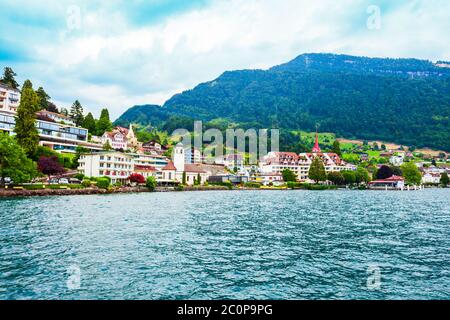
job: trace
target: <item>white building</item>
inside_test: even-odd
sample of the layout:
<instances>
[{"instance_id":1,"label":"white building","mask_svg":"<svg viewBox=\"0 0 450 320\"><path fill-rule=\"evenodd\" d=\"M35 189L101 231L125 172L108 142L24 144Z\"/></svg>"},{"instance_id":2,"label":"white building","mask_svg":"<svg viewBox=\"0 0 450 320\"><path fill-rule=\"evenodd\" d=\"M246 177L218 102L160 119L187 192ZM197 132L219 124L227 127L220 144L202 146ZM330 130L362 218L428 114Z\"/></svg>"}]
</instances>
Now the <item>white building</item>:
<instances>
[{"instance_id":1,"label":"white building","mask_svg":"<svg viewBox=\"0 0 450 320\"><path fill-rule=\"evenodd\" d=\"M335 153L322 153L318 141L318 135L316 135L316 140L315 145L311 153L305 153L297 154L293 152L270 152L260 164L262 174L281 174L284 170L288 169L295 173L299 181L305 181L309 182L309 172L311 164L316 157L319 157L323 162L326 172L337 172L353 169L349 166Z\"/></svg>"},{"instance_id":2,"label":"white building","mask_svg":"<svg viewBox=\"0 0 450 320\"><path fill-rule=\"evenodd\" d=\"M138 142L133 130L132 126L131 124L129 129L125 128L119 126L114 128L111 132L105 132L101 138L101 141L103 145L107 143L115 150L123 150L136 149L138 146Z\"/></svg>"},{"instance_id":3,"label":"white building","mask_svg":"<svg viewBox=\"0 0 450 320\"><path fill-rule=\"evenodd\" d=\"M391 157L389 161L392 165L396 166L400 166L403 165L404 161L404 156L402 155L395 155Z\"/></svg>"},{"instance_id":4,"label":"white building","mask_svg":"<svg viewBox=\"0 0 450 320\"><path fill-rule=\"evenodd\" d=\"M163 182L171 182L182 183L184 174L186 177L186 185L194 185L195 181L200 177L200 184L207 182L209 176L211 176L211 173L205 170L202 164L197 163L197 164L186 163L185 147L180 143L174 148L173 161L168 162L167 166L162 169L163 173Z\"/></svg>"},{"instance_id":5,"label":"white building","mask_svg":"<svg viewBox=\"0 0 450 320\"><path fill-rule=\"evenodd\" d=\"M223 165L229 169L229 170L234 171L236 168L238 172L240 172L244 171L244 164L245 166L244 156L241 154L226 154L228 155L224 155L222 159L216 159L216 163L219 164Z\"/></svg>"},{"instance_id":6,"label":"white building","mask_svg":"<svg viewBox=\"0 0 450 320\"><path fill-rule=\"evenodd\" d=\"M78 172L81 173L87 177L107 177L111 178L111 183L125 183L134 171L133 157L124 153L113 151L98 152L100 153L83 154L80 156L79 163Z\"/></svg>"},{"instance_id":7,"label":"white building","mask_svg":"<svg viewBox=\"0 0 450 320\"><path fill-rule=\"evenodd\" d=\"M422 178L422 183L425 184L439 184L441 179L441 175L440 173L436 173L428 172L430 173L425 173Z\"/></svg>"},{"instance_id":8,"label":"white building","mask_svg":"<svg viewBox=\"0 0 450 320\"><path fill-rule=\"evenodd\" d=\"M20 91L12 88L3 84L0 84L0 111L3 111L9 113L16 113L18 107L20 102Z\"/></svg>"}]
</instances>

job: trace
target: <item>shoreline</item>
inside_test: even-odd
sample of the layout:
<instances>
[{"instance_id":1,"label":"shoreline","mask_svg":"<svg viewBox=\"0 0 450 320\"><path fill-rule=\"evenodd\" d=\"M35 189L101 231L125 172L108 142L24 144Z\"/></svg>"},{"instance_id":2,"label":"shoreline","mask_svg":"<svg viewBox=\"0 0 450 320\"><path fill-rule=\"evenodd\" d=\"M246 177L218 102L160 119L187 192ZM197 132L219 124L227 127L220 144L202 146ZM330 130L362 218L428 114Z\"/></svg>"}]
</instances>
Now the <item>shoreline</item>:
<instances>
[{"instance_id":1,"label":"shoreline","mask_svg":"<svg viewBox=\"0 0 450 320\"><path fill-rule=\"evenodd\" d=\"M144 187L130 187L112 190L91 188L81 189L44 189L36 190L14 189L0 189L0 199L27 197L45 197L64 196L87 195L103 195L122 194L145 193L160 193L173 192L216 191L309 191L306 189L280 189L258 188L245 188L231 189L221 186L211 186L207 187L186 187L182 190L177 190L172 188L162 187L157 187L155 191L151 191ZM351 191L356 189L336 188L338 189L320 190L314 190L317 191L333 191L344 190ZM366 189L361 191L387 191L384 189ZM414 190L415 189L407 190L396 190L390 189L389 191L420 191L420 189ZM428 187L421 190L430 189L441 189L437 187L431 188Z\"/></svg>"}]
</instances>

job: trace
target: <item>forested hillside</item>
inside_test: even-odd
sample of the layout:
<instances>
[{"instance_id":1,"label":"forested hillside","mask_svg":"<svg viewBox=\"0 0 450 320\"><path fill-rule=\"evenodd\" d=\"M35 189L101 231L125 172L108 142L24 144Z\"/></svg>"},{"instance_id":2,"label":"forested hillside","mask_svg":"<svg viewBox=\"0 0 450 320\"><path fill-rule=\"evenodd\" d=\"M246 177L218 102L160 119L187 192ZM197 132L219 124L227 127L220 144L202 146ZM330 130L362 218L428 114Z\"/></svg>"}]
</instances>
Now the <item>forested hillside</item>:
<instances>
[{"instance_id":1,"label":"forested hillside","mask_svg":"<svg viewBox=\"0 0 450 320\"><path fill-rule=\"evenodd\" d=\"M325 54L308 54L300 56L289 63L266 70L250 70L226 72L217 79L199 85L193 89L174 96L161 107L152 105L133 107L117 120L118 124L126 125L132 122L146 125L150 124L169 130L176 124L188 124L193 120L214 121L218 123L233 123L245 128L277 127L289 130L313 130L316 123L320 124L320 131L333 132L342 137L375 140L390 141L409 146L428 147L450 151L450 67L445 61L435 64L427 61L411 59L377 59Z\"/></svg>"}]
</instances>

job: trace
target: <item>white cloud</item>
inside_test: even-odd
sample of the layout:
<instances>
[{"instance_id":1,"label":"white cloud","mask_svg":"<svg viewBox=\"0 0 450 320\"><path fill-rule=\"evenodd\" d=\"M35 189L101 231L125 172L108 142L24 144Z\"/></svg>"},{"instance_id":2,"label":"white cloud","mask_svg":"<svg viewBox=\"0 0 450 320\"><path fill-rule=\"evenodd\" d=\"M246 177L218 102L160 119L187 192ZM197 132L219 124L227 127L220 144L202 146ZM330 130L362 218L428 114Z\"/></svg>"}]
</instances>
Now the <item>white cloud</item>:
<instances>
[{"instance_id":1,"label":"white cloud","mask_svg":"<svg viewBox=\"0 0 450 320\"><path fill-rule=\"evenodd\" d=\"M392 8L382 0L382 30L368 30L366 25L368 1L348 0L339 1L273 0L239 0L221 1L217 0L206 7L168 17L157 24L145 26L135 26L122 12L103 9L83 12L82 29L74 32L60 30L54 42L32 43L37 56L35 60L23 66L21 72L43 85L56 101L66 106L77 98L92 111L98 112L104 106L109 107L114 118L134 104L162 103L176 93L202 82L211 80L227 70L247 68L266 68L289 60L302 53L309 52L331 52L373 56L412 57L449 60L450 45L446 34L450 28L448 20L450 5L447 1L407 1Z\"/></svg>"}]
</instances>

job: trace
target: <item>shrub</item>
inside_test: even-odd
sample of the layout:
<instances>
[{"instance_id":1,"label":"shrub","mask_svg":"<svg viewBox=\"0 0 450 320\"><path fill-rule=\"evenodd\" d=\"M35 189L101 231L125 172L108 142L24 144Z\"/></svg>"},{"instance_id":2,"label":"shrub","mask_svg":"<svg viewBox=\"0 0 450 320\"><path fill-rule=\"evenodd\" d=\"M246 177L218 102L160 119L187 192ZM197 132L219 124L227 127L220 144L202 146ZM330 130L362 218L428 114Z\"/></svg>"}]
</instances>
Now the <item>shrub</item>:
<instances>
[{"instance_id":1,"label":"shrub","mask_svg":"<svg viewBox=\"0 0 450 320\"><path fill-rule=\"evenodd\" d=\"M105 177L101 178L100 177L97 181L97 187L103 189L108 189L110 186L110 179L108 179Z\"/></svg>"},{"instance_id":2,"label":"shrub","mask_svg":"<svg viewBox=\"0 0 450 320\"><path fill-rule=\"evenodd\" d=\"M177 191L184 191L184 186L183 185L179 185L174 189Z\"/></svg>"},{"instance_id":3,"label":"shrub","mask_svg":"<svg viewBox=\"0 0 450 320\"><path fill-rule=\"evenodd\" d=\"M79 173L75 175L74 178L79 180L82 181L84 180L85 176L83 174Z\"/></svg>"},{"instance_id":4,"label":"shrub","mask_svg":"<svg viewBox=\"0 0 450 320\"><path fill-rule=\"evenodd\" d=\"M82 185L86 188L90 187L92 183L91 180L85 179L82 181Z\"/></svg>"},{"instance_id":5,"label":"shrub","mask_svg":"<svg viewBox=\"0 0 450 320\"><path fill-rule=\"evenodd\" d=\"M245 183L244 186L244 187L249 188L254 188L256 189L261 188L261 184L260 183L252 182L247 182L249 183Z\"/></svg>"},{"instance_id":6,"label":"shrub","mask_svg":"<svg viewBox=\"0 0 450 320\"><path fill-rule=\"evenodd\" d=\"M134 173L128 178L132 183L142 184L146 183L146 180L144 176L140 174Z\"/></svg>"},{"instance_id":7,"label":"shrub","mask_svg":"<svg viewBox=\"0 0 450 320\"><path fill-rule=\"evenodd\" d=\"M157 185L157 182L155 178L151 176L147 178L146 182L146 186L149 190L153 192L155 189Z\"/></svg>"}]
</instances>

